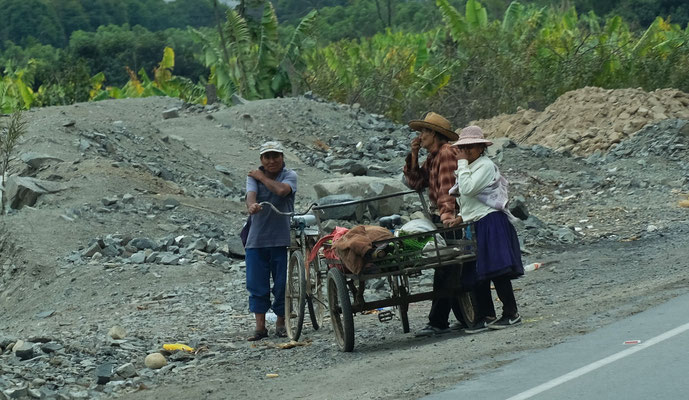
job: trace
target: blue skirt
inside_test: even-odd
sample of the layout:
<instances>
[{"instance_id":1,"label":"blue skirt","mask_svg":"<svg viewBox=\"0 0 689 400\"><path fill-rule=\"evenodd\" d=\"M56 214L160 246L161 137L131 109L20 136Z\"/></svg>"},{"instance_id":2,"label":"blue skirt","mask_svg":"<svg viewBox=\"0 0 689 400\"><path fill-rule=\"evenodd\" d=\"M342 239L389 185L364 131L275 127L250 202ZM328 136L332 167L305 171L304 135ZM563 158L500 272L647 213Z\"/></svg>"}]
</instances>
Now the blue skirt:
<instances>
[{"instance_id":1,"label":"blue skirt","mask_svg":"<svg viewBox=\"0 0 689 400\"><path fill-rule=\"evenodd\" d=\"M523 275L524 271L519 243L516 231L504 212L497 211L489 214L474 223L477 246L477 258L474 269L471 264L467 264L463 272L462 281L465 286L472 287L479 282L500 277L506 277L513 279Z\"/></svg>"}]
</instances>

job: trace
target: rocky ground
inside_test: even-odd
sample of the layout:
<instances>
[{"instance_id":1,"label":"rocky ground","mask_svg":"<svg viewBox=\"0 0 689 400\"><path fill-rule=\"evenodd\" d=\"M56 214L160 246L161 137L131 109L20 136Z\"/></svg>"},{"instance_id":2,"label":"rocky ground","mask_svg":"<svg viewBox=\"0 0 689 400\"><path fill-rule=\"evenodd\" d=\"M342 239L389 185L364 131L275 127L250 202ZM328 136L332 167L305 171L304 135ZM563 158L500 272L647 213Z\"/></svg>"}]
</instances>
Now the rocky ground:
<instances>
[{"instance_id":1,"label":"rocky ground","mask_svg":"<svg viewBox=\"0 0 689 400\"><path fill-rule=\"evenodd\" d=\"M57 398L207 399L284 397L291 398L383 399L418 398L509 362L522 352L547 347L645 309L689 290L688 208L689 178L689 125L685 119L653 119L639 129L603 145L589 139L590 147L546 147L524 140L497 139L490 153L511 183L511 193L528 213L517 225L525 263L541 262L543 267L514 282L524 322L519 328L470 336L459 332L426 339L403 333L398 319L382 324L374 314L355 316L355 352L339 353L329 321L317 332L307 324L300 342L293 347L275 336L255 344L244 341L254 326L248 308L243 259L237 233L245 218L243 201L245 174L258 160L256 149L264 140L279 139L287 146L286 161L299 174L298 209L304 209L331 187L357 182L363 196L399 188L401 169L412 133L406 128L354 107L304 97L250 102L233 106L190 106L169 98L129 99L32 110L26 114L30 126L10 170L21 190L12 211L0 220L0 398ZM412 331L424 326L429 302L410 305ZM165 356L166 365L156 370L145 366L145 356L158 351ZM193 347L195 352L162 351L163 344L180 342ZM409 200L398 208L404 219L420 205ZM383 297L386 289L371 281L366 295ZM579 95L569 95L570 106L560 110L582 110ZM681 112L675 101L686 97L673 92L666 109ZM414 280L415 289L430 286L429 274ZM344 225L376 221L368 211L361 221L338 221ZM611 122L599 118L601 127Z\"/></svg>"}]
</instances>

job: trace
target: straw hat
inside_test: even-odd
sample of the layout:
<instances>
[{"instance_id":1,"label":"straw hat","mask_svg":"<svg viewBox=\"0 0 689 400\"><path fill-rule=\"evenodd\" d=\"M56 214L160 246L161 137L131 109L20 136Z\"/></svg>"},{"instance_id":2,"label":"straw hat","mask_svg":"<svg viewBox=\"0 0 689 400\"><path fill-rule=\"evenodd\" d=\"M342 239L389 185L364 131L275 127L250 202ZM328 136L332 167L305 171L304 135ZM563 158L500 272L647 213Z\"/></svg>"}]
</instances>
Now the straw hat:
<instances>
[{"instance_id":1,"label":"straw hat","mask_svg":"<svg viewBox=\"0 0 689 400\"><path fill-rule=\"evenodd\" d=\"M453 143L454 146L458 146L483 143L489 146L493 144L493 142L484 138L483 132L481 128L477 126L473 125L456 131L459 135L459 140Z\"/></svg>"},{"instance_id":2,"label":"straw hat","mask_svg":"<svg viewBox=\"0 0 689 400\"><path fill-rule=\"evenodd\" d=\"M413 130L420 131L424 128L427 128L439 133L444 136L453 141L458 139L458 134L452 131L450 122L442 116L433 112L428 112L425 116L423 120L411 120L408 124Z\"/></svg>"}]
</instances>

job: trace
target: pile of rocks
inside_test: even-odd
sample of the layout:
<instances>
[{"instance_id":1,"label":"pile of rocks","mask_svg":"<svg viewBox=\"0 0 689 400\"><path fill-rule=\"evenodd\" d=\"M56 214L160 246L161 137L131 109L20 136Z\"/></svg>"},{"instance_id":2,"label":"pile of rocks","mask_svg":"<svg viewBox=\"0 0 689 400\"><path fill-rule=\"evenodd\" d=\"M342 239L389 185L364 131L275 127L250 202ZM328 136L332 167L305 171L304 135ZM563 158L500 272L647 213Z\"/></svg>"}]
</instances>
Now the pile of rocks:
<instances>
[{"instance_id":1,"label":"pile of rocks","mask_svg":"<svg viewBox=\"0 0 689 400\"><path fill-rule=\"evenodd\" d=\"M202 233L196 232L190 235L169 235L157 241L147 237L133 237L123 234L112 234L94 240L83 250L77 251L66 257L66 260L76 264L82 264L87 260L106 260L126 264L152 264L175 265L201 261L211 264L229 265L232 257L244 257L244 249L236 237L228 239L220 228L207 226L206 230Z\"/></svg>"},{"instance_id":2,"label":"pile of rocks","mask_svg":"<svg viewBox=\"0 0 689 400\"><path fill-rule=\"evenodd\" d=\"M651 155L662 157L672 161L678 161L685 169L689 168L689 121L682 119L668 119L655 124L649 124L627 140L612 147L606 156L613 158L631 157L647 157Z\"/></svg>"},{"instance_id":3,"label":"pile of rocks","mask_svg":"<svg viewBox=\"0 0 689 400\"><path fill-rule=\"evenodd\" d=\"M509 137L520 143L539 144L561 151L569 151L575 154L588 155L597 150L606 151L613 145L620 142L648 124L671 118L689 119L689 94L673 89L661 89L651 92L646 92L640 89L605 89L593 87L587 87L565 93L542 112L521 109L511 115L500 115L491 119L475 121L471 123L481 126L489 137Z\"/></svg>"}]
</instances>

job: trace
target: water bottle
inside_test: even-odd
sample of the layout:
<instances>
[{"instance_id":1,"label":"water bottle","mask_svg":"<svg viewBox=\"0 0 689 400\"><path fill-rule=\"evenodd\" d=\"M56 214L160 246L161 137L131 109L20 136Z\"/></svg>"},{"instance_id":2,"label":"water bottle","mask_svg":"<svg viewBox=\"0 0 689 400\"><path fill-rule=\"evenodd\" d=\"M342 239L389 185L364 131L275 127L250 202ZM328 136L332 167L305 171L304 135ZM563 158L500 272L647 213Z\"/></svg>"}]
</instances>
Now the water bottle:
<instances>
[{"instance_id":1,"label":"water bottle","mask_svg":"<svg viewBox=\"0 0 689 400\"><path fill-rule=\"evenodd\" d=\"M268 312L267 312L265 316L267 322L271 322L273 323L277 321L277 316L274 312L270 311Z\"/></svg>"}]
</instances>

